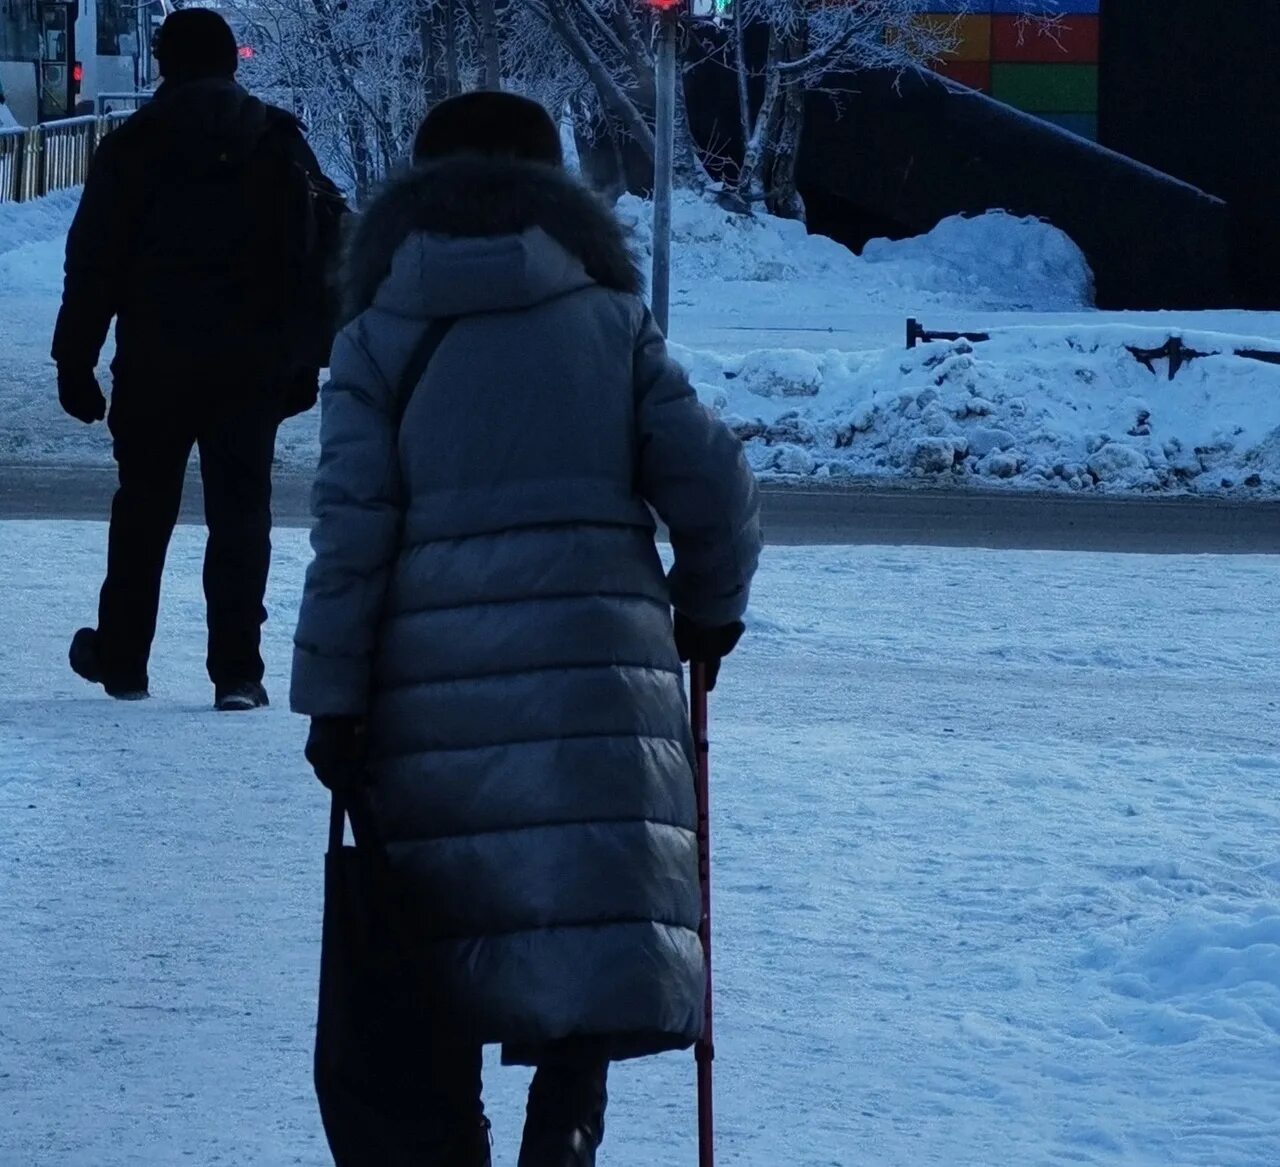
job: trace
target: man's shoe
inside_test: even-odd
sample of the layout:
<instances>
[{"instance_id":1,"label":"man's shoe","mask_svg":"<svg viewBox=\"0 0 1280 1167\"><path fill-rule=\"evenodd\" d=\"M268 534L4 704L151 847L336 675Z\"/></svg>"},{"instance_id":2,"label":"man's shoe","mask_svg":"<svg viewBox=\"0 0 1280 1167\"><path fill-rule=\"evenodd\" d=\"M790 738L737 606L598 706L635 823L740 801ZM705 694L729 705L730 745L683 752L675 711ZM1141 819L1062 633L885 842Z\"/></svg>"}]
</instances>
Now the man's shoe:
<instances>
[{"instance_id":1,"label":"man's shoe","mask_svg":"<svg viewBox=\"0 0 1280 1167\"><path fill-rule=\"evenodd\" d=\"M263 685L258 682L245 682L236 684L216 687L215 706L219 712L245 712L267 707L270 703L268 695Z\"/></svg>"},{"instance_id":2,"label":"man's shoe","mask_svg":"<svg viewBox=\"0 0 1280 1167\"><path fill-rule=\"evenodd\" d=\"M93 628L82 628L74 634L69 653L69 664L75 673L90 683L102 685L108 696L121 701L135 701L147 699L149 695L147 678L108 678L103 672L99 650L99 633Z\"/></svg>"}]
</instances>

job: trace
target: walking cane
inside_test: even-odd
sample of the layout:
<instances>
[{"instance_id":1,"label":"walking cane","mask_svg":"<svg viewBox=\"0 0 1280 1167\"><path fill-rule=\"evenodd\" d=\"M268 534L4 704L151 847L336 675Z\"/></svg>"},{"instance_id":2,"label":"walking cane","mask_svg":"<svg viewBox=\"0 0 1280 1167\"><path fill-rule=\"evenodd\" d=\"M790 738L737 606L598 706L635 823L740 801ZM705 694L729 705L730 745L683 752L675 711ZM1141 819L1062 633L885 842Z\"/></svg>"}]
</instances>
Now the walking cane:
<instances>
[{"instance_id":1,"label":"walking cane","mask_svg":"<svg viewBox=\"0 0 1280 1167\"><path fill-rule=\"evenodd\" d=\"M706 973L704 1030L695 1047L697 1070L699 1144L699 1167L714 1167L713 1084L713 1061L714 1057L711 913L711 872L710 849L708 704L706 666L695 662L691 668L691 721L697 757L696 789L697 807L697 836L702 904L699 933L705 957Z\"/></svg>"}]
</instances>

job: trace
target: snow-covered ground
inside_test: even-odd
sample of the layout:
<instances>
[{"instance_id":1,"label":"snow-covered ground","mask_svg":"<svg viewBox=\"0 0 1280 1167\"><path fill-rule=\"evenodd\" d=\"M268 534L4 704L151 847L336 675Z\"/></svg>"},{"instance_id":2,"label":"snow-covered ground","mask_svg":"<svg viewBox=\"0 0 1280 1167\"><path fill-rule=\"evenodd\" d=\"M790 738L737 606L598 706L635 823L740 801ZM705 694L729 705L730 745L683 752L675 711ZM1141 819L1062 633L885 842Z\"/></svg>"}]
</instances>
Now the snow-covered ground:
<instances>
[{"instance_id":1,"label":"snow-covered ground","mask_svg":"<svg viewBox=\"0 0 1280 1167\"><path fill-rule=\"evenodd\" d=\"M681 198L676 206L672 336L706 401L721 408L749 441L753 462L763 476L929 478L1020 488L1258 494L1280 494L1280 369L1226 355L1243 346L1280 350L1280 313L1101 313L1091 310L1091 275L1079 251L1062 233L1045 224L995 213L976 219L948 219L922 239L871 243L860 257L789 222L736 217L707 202ZM102 426L90 430L64 417L57 407L47 352L60 290L62 237L75 207L74 191L34 204L0 206L0 459L52 463L109 463L109 442ZM1173 335L1214 356L1185 368L1172 383L1135 363L1125 346L1157 348ZM976 347L933 345L909 354L903 345L908 314L939 330L998 331L994 341ZM281 464L306 471L316 463L318 419L313 415L286 424L278 447ZM642 255L651 245L645 204L624 198L618 212L634 228Z\"/></svg>"},{"instance_id":2,"label":"snow-covered ground","mask_svg":"<svg viewBox=\"0 0 1280 1167\"><path fill-rule=\"evenodd\" d=\"M972 1167L1078 1164L1148 1167L1275 1167L1280 1157L1280 656L1275 637L1274 559L1158 558L888 549L770 551L743 644L714 700L714 795L721 1163L757 1167ZM68 634L91 615L105 531L95 524L0 524L0 931L0 1163L17 1167L167 1167L182 1162L280 1167L326 1161L309 1081L326 801L300 758L304 725L279 708L243 719L214 716L203 679L199 533L183 528L175 537L149 704L116 706L80 684L63 665ZM673 1056L617 1069L604 1165L642 1167L695 1161L692 1058ZM267 646L275 695L282 706L290 630L306 554L300 533L278 533ZM511 1167L525 1074L494 1068L489 1089L501 1165Z\"/></svg>"}]
</instances>

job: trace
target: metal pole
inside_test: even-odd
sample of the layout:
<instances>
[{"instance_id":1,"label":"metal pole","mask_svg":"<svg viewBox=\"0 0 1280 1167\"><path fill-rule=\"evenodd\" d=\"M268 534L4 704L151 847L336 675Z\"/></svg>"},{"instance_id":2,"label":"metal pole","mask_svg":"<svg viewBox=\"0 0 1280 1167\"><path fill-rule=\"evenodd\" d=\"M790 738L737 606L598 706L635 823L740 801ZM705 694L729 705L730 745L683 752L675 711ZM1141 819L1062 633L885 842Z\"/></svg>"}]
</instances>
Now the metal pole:
<instances>
[{"instance_id":1,"label":"metal pole","mask_svg":"<svg viewBox=\"0 0 1280 1167\"><path fill-rule=\"evenodd\" d=\"M658 40L656 70L657 99L654 178L653 261L651 288L651 306L655 320L664 334L669 330L669 318L671 254L671 223L673 176L677 17L674 8L658 16Z\"/></svg>"},{"instance_id":2,"label":"metal pole","mask_svg":"<svg viewBox=\"0 0 1280 1167\"><path fill-rule=\"evenodd\" d=\"M711 876L708 705L706 665L694 663L691 670L691 724L697 756L696 786L697 830L702 906L700 933L706 966L704 1030L696 1045L699 1145L699 1167L714 1167L713 1074L714 1048L711 909Z\"/></svg>"}]
</instances>

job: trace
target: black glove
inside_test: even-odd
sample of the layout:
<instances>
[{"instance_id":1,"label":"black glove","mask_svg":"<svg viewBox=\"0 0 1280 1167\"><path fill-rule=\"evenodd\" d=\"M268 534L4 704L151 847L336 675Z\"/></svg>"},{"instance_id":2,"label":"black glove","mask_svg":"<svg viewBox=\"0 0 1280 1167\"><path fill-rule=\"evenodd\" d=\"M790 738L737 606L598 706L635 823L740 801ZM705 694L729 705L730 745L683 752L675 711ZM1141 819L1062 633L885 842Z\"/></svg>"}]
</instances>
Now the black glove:
<instances>
[{"instance_id":1,"label":"black glove","mask_svg":"<svg viewBox=\"0 0 1280 1167\"><path fill-rule=\"evenodd\" d=\"M68 415L86 424L92 424L106 417L106 401L92 369L72 369L59 366L57 378L59 401L62 408Z\"/></svg>"},{"instance_id":2,"label":"black glove","mask_svg":"<svg viewBox=\"0 0 1280 1167\"><path fill-rule=\"evenodd\" d=\"M741 621L716 627L703 627L694 623L676 611L674 625L675 640L680 660L705 665L708 692L714 690L723 658L729 655L737 645L746 628Z\"/></svg>"},{"instance_id":3,"label":"black glove","mask_svg":"<svg viewBox=\"0 0 1280 1167\"><path fill-rule=\"evenodd\" d=\"M309 411L317 404L319 393L319 370L315 368L304 368L292 373L285 384L281 401L281 419L285 420Z\"/></svg>"},{"instance_id":4,"label":"black glove","mask_svg":"<svg viewBox=\"0 0 1280 1167\"><path fill-rule=\"evenodd\" d=\"M320 782L333 792L339 794L356 790L366 784L367 729L364 719L352 716L313 717L305 751L305 755Z\"/></svg>"}]
</instances>

